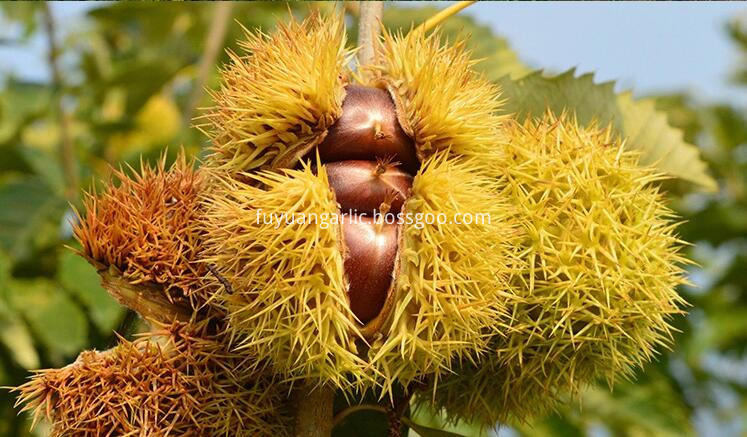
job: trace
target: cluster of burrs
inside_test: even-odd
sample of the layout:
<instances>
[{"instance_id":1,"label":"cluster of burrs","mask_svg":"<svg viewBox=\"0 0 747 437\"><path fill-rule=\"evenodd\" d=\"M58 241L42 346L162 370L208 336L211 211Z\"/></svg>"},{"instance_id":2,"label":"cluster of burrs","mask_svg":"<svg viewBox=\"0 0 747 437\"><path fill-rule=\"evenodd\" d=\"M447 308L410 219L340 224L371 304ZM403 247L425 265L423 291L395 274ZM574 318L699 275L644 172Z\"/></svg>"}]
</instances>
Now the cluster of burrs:
<instances>
[{"instance_id":1,"label":"cluster of burrs","mask_svg":"<svg viewBox=\"0 0 747 437\"><path fill-rule=\"evenodd\" d=\"M199 126L212 140L212 153L197 170L182 157L172 166L143 167L139 173L117 172L102 192L89 194L76 229L83 256L96 266L109 293L151 322L154 331L106 352L85 352L66 368L38 372L20 389L22 405L51 420L55 435L278 435L294 433L294 419L310 408L303 396L327 390L352 401L373 393L385 407L404 397L410 404L442 408L451 419L485 424L523 419L552 407L560 397L599 377L612 381L652 358L655 347L670 340L669 319L683 303L674 288L683 281L676 227L655 182L662 177L638 160L608 128L578 126L573 118L558 113L522 123L500 114L500 90L477 73L463 43L445 44L437 33L384 34L376 43L374 62L353 74L341 16L313 17L279 26L274 35L250 34L222 71L223 83ZM466 224L456 218L469 214L483 218ZM415 217L411 220L387 220L386 215Z\"/></svg>"}]
</instances>

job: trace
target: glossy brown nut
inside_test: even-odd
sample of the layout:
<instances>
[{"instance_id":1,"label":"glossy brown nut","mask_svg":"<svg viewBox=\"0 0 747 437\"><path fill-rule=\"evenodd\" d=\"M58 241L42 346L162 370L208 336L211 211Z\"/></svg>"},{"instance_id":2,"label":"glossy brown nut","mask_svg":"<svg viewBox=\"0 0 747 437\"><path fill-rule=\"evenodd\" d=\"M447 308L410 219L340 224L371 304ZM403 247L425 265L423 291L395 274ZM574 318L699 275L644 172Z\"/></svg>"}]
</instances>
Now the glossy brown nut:
<instances>
[{"instance_id":1,"label":"glossy brown nut","mask_svg":"<svg viewBox=\"0 0 747 437\"><path fill-rule=\"evenodd\" d=\"M349 160L369 160L374 161L378 158L392 158L413 175L419 167L413 140L402 129L397 119L394 102L387 91L378 88L355 85L349 85L346 89L347 93L342 106L342 116L329 130L325 139L317 148L322 162L331 162Z\"/></svg>"},{"instance_id":2,"label":"glossy brown nut","mask_svg":"<svg viewBox=\"0 0 747 437\"><path fill-rule=\"evenodd\" d=\"M388 201L390 214L396 214L400 212L403 204L410 193L413 177L402 170L390 164L380 163L369 161L342 161L325 164L329 183L335 194L342 213L355 213L372 215L375 210L379 212L382 202Z\"/></svg>"},{"instance_id":3,"label":"glossy brown nut","mask_svg":"<svg viewBox=\"0 0 747 437\"><path fill-rule=\"evenodd\" d=\"M397 224L375 223L372 217L349 215L342 216L342 225L344 241L347 251L344 267L349 286L348 293L351 309L358 319L364 324L375 318L381 311L386 301L391 286L398 243L397 234Z\"/></svg>"}]
</instances>

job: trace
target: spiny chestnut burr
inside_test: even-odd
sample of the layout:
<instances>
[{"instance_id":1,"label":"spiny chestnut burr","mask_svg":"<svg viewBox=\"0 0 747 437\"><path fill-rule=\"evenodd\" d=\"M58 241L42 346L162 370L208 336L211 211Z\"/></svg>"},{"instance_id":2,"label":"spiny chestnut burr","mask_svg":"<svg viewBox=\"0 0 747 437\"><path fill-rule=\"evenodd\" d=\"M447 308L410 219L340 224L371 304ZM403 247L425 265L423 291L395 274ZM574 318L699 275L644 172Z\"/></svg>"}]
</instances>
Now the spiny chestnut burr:
<instances>
[{"instance_id":1,"label":"spiny chestnut burr","mask_svg":"<svg viewBox=\"0 0 747 437\"><path fill-rule=\"evenodd\" d=\"M329 183L335 193L336 199L343 213L353 212L354 213L372 215L374 211L378 211L381 204L388 197L392 198L389 204L389 213L396 214L400 212L405 199L409 196L412 184L413 177L393 164L382 160L376 162L355 160L329 163L325 165Z\"/></svg>"},{"instance_id":2,"label":"spiny chestnut burr","mask_svg":"<svg viewBox=\"0 0 747 437\"><path fill-rule=\"evenodd\" d=\"M386 301L391 286L398 244L398 224L377 221L373 217L344 214L342 218L342 227L347 254L344 266L349 285L348 294L352 311L363 325L375 318L381 311Z\"/></svg>"},{"instance_id":3,"label":"spiny chestnut burr","mask_svg":"<svg viewBox=\"0 0 747 437\"><path fill-rule=\"evenodd\" d=\"M346 89L346 94L342 107L342 115L328 131L327 135L317 149L322 162L330 162L350 160L371 160L391 158L401 163L401 167L413 174L417 171L419 164L413 141L403 130L398 122L395 104L387 91L377 88L350 84Z\"/></svg>"}]
</instances>

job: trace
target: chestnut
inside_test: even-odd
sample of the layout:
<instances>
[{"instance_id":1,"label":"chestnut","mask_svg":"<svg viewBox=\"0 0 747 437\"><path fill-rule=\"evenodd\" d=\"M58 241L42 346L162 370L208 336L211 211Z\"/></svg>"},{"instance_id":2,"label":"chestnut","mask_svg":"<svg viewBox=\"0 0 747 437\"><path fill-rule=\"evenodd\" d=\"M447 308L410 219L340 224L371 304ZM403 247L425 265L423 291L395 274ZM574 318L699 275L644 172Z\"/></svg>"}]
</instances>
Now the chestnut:
<instances>
[{"instance_id":1,"label":"chestnut","mask_svg":"<svg viewBox=\"0 0 747 437\"><path fill-rule=\"evenodd\" d=\"M353 160L329 163L325 164L328 180L343 213L354 213L372 215L374 211L379 211L382 203L386 202L389 206L389 213L396 214L400 212L405 199L409 196L413 177L394 165L381 160L377 162Z\"/></svg>"},{"instance_id":2,"label":"chestnut","mask_svg":"<svg viewBox=\"0 0 747 437\"><path fill-rule=\"evenodd\" d=\"M350 308L361 323L365 324L375 318L382 311L391 287L398 244L398 227L396 223L376 222L373 217L345 214L342 218L343 241L346 247L346 258L344 262L344 267L349 286L348 293Z\"/></svg>"},{"instance_id":3,"label":"chestnut","mask_svg":"<svg viewBox=\"0 0 747 437\"><path fill-rule=\"evenodd\" d=\"M350 160L373 160L390 158L400 163L403 168L412 174L416 174L419 164L413 141L403 130L399 123L394 102L387 91L379 88L356 85L349 85L346 89L346 95L342 105L342 115L328 131L327 135L317 149L322 162L330 162Z\"/></svg>"}]
</instances>

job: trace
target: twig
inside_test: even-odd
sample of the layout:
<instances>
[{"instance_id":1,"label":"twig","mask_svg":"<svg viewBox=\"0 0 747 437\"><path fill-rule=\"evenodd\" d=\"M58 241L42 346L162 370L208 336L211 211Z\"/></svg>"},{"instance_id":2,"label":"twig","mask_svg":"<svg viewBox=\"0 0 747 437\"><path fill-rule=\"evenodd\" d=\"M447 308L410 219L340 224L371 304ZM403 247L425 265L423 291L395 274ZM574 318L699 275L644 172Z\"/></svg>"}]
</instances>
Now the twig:
<instances>
[{"instance_id":1,"label":"twig","mask_svg":"<svg viewBox=\"0 0 747 437\"><path fill-rule=\"evenodd\" d=\"M427 20L415 29L415 31L419 31L424 33L432 29L450 17L476 2L477 1L460 1L453 5L442 10Z\"/></svg>"},{"instance_id":2,"label":"twig","mask_svg":"<svg viewBox=\"0 0 747 437\"><path fill-rule=\"evenodd\" d=\"M392 406L387 409L387 416L389 424L389 437L401 437L401 430L405 413L409 407L412 394L412 391L407 391L400 396L396 397Z\"/></svg>"},{"instance_id":3,"label":"twig","mask_svg":"<svg viewBox=\"0 0 747 437\"><path fill-rule=\"evenodd\" d=\"M233 294L233 289L229 281L222 276L213 265L208 264L207 267L208 271L215 276L218 281L223 285L227 294Z\"/></svg>"},{"instance_id":4,"label":"twig","mask_svg":"<svg viewBox=\"0 0 747 437\"><path fill-rule=\"evenodd\" d=\"M115 300L139 314L145 321L160 323L170 323L176 320L185 322L190 320L192 312L189 308L181 306L169 301L165 296L162 287L152 284L133 284L126 280L115 267L111 266L107 269L99 271L102 285Z\"/></svg>"},{"instance_id":5,"label":"twig","mask_svg":"<svg viewBox=\"0 0 747 437\"><path fill-rule=\"evenodd\" d=\"M333 387L324 385L318 386L314 386L310 383L302 387L298 388L295 394L296 412L296 420L295 437L325 437L330 436L333 426L333 407L335 391Z\"/></svg>"},{"instance_id":6,"label":"twig","mask_svg":"<svg viewBox=\"0 0 747 437\"><path fill-rule=\"evenodd\" d=\"M57 44L56 26L49 2L43 2L42 13L46 31L49 49L48 62L52 73L53 103L59 119L60 139L59 157L66 184L65 189L65 196L72 204L77 198L79 184L74 146L70 132L69 120L63 106L63 91L64 85L58 62L60 50Z\"/></svg>"},{"instance_id":7,"label":"twig","mask_svg":"<svg viewBox=\"0 0 747 437\"><path fill-rule=\"evenodd\" d=\"M210 25L209 31L206 36L204 50L199 62L197 77L185 111L184 120L187 125L190 122L193 114L203 95L205 86L208 81L211 72L224 41L230 19L232 14L233 2L227 1L215 2L212 19Z\"/></svg>"},{"instance_id":8,"label":"twig","mask_svg":"<svg viewBox=\"0 0 747 437\"><path fill-rule=\"evenodd\" d=\"M359 66L365 66L373 63L375 56L374 44L380 33L381 29L381 21L383 13L383 2L377 1L360 1L360 8L359 31L359 45L360 49L358 56Z\"/></svg>"}]
</instances>

